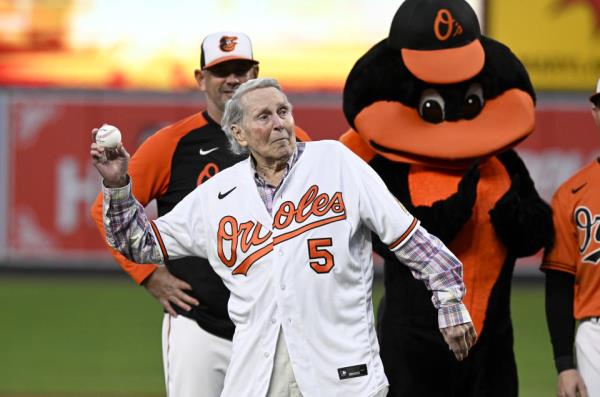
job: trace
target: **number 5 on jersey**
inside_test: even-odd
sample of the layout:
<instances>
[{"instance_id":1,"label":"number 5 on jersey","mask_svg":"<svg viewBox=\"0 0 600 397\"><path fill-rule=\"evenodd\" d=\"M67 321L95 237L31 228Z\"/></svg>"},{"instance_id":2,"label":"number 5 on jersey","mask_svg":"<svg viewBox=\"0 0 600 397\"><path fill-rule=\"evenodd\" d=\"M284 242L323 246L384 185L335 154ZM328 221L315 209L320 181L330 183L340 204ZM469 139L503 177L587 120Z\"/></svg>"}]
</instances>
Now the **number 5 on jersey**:
<instances>
[{"instance_id":1,"label":"number 5 on jersey","mask_svg":"<svg viewBox=\"0 0 600 397\"><path fill-rule=\"evenodd\" d=\"M334 266L334 259L333 254L325 248L332 246L332 238L321 238L319 239L311 239L307 240L308 246L308 252L310 260L310 265L313 270L318 273L328 273Z\"/></svg>"}]
</instances>

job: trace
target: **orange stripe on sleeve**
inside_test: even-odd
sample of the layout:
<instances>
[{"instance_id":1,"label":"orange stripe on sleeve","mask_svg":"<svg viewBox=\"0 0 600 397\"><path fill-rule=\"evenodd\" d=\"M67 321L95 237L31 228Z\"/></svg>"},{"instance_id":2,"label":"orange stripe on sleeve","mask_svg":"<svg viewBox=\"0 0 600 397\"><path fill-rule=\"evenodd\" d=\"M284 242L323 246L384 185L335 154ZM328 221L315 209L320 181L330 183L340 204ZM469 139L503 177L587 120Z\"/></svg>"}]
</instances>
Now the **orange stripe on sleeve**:
<instances>
[{"instance_id":1,"label":"orange stripe on sleeve","mask_svg":"<svg viewBox=\"0 0 600 397\"><path fill-rule=\"evenodd\" d=\"M416 218L413 218L413 220L411 224L407 230L396 240L389 245L388 246L389 249L392 250L394 249L402 243L411 233L415 228L417 226L418 222Z\"/></svg>"},{"instance_id":2,"label":"orange stripe on sleeve","mask_svg":"<svg viewBox=\"0 0 600 397\"><path fill-rule=\"evenodd\" d=\"M159 231L154 222L150 220L150 224L153 230L160 248L163 254L165 264L168 260L168 254L165 246Z\"/></svg>"},{"instance_id":3,"label":"orange stripe on sleeve","mask_svg":"<svg viewBox=\"0 0 600 397\"><path fill-rule=\"evenodd\" d=\"M553 262L549 261L548 262L544 262L541 267L542 270L546 270L546 269L559 271L564 272L571 274L576 275L576 268L571 265L568 265L557 262Z\"/></svg>"}]
</instances>

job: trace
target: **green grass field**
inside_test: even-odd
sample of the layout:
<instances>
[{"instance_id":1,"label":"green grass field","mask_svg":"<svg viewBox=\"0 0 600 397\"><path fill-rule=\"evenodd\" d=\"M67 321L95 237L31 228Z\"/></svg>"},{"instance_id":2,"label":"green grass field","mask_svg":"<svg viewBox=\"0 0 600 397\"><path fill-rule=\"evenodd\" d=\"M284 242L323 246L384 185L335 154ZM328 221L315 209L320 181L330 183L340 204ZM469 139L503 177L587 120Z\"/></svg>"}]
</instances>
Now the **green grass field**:
<instances>
[{"instance_id":1,"label":"green grass field","mask_svg":"<svg viewBox=\"0 0 600 397\"><path fill-rule=\"evenodd\" d=\"M163 396L164 392L160 343L162 316L161 307L141 288L122 278L90 277L49 278L17 277L0 275L0 397L57 396L105 397L112 396ZM515 327L516 352L519 369L521 397L553 396L555 377L552 362L551 349L544 319L542 286L516 286L514 287L512 308ZM376 302L382 291L379 284L375 290Z\"/></svg>"}]
</instances>

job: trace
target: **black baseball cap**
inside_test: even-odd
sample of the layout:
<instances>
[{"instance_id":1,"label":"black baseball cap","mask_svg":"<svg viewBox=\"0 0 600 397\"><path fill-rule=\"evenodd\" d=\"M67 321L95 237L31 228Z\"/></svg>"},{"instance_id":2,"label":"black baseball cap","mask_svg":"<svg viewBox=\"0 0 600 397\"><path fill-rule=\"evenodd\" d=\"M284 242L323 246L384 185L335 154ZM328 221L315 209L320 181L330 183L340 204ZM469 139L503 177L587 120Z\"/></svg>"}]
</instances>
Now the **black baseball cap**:
<instances>
[{"instance_id":1,"label":"black baseball cap","mask_svg":"<svg viewBox=\"0 0 600 397\"><path fill-rule=\"evenodd\" d=\"M405 65L414 76L426 82L441 84L448 84L463 81L471 78L480 72L485 62L485 53L480 41L481 32L477 16L469 4L463 0L406 0L398 9L393 19L388 39L388 45L392 48L400 51Z\"/></svg>"}]
</instances>

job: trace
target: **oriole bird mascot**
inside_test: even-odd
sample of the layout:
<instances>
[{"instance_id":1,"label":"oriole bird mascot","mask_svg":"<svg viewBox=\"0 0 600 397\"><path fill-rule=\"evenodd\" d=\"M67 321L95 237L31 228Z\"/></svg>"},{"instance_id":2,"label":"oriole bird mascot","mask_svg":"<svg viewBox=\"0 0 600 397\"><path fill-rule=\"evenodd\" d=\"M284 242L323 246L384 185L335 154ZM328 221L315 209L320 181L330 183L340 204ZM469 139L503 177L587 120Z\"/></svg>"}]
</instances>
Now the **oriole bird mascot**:
<instances>
[{"instance_id":1,"label":"oriole bird mascot","mask_svg":"<svg viewBox=\"0 0 600 397\"><path fill-rule=\"evenodd\" d=\"M372 166L384 180L392 193L418 218L426 229L444 241L464 264L463 274L467 290L464 301L470 312L479 337L466 360L458 363L448 349L437 327L437 313L431 302L431 294L380 242L374 241L376 249L385 259L385 295L380 303L378 333L384 367L390 382L390 396L499 396L506 397L518 395L517 373L513 350L513 333L510 315L510 287L516 258L531 255L552 241L553 232L550 208L538 195L524 163L512 148L526 138L534 129L535 94L524 66L506 46L481 34L476 14L464 0L405 0L394 16L389 36L374 46L356 62L346 82L344 93L344 113L352 128L340 139Z\"/></svg>"}]
</instances>

